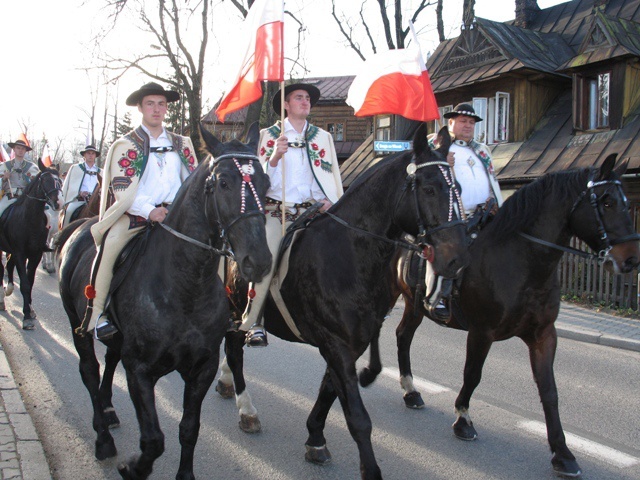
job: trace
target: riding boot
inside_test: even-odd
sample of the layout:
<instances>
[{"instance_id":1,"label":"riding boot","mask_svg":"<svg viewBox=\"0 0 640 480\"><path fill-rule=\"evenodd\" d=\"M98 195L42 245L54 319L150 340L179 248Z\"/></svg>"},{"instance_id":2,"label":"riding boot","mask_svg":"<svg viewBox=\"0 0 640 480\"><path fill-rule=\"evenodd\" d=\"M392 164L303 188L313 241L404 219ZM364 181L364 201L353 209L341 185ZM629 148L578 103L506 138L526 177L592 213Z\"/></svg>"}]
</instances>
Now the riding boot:
<instances>
[{"instance_id":1,"label":"riding boot","mask_svg":"<svg viewBox=\"0 0 640 480\"><path fill-rule=\"evenodd\" d=\"M449 301L451 295L453 283L453 279L441 277L440 288L430 304L429 301L432 298L425 298L424 303L425 309L431 318L441 323L448 323L450 319L450 311L448 307Z\"/></svg>"},{"instance_id":2,"label":"riding boot","mask_svg":"<svg viewBox=\"0 0 640 480\"><path fill-rule=\"evenodd\" d=\"M264 347L268 346L268 342L266 332L263 327L263 322L264 302L258 315L258 320L251 326L247 332L245 340L245 345L249 347ZM246 320L252 308L255 294L253 296L251 293L253 289L253 283L250 283L248 290L249 292L247 305L242 317L243 321Z\"/></svg>"},{"instance_id":3,"label":"riding boot","mask_svg":"<svg viewBox=\"0 0 640 480\"><path fill-rule=\"evenodd\" d=\"M107 316L105 312L98 317L97 324L94 330L94 335L97 340L104 341L108 340L112 338L114 334L118 332L117 328L111 321Z\"/></svg>"}]
</instances>

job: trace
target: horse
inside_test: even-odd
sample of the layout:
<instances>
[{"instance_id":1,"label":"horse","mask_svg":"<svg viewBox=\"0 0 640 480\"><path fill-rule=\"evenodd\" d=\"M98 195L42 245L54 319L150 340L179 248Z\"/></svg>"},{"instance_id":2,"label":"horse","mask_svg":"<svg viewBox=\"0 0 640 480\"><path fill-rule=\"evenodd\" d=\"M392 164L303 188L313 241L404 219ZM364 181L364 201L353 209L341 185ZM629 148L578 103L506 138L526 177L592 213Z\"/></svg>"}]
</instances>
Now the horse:
<instances>
[{"instance_id":1,"label":"horse","mask_svg":"<svg viewBox=\"0 0 640 480\"><path fill-rule=\"evenodd\" d=\"M107 350L102 385L92 335L75 331L81 323L87 304L84 292L96 252L90 229L97 219L75 221L62 231L59 245L59 277L61 298L72 328L74 345L78 353L81 376L90 395L94 411L93 426L96 432L95 457L100 460L114 456L118 453L108 426L120 424L111 402L113 372L121 358L124 366L130 395L136 411L140 429L140 455L118 466L118 470L124 479L145 479L151 474L154 461L164 452L164 436L161 430L155 405L154 386L161 377L175 370L180 373L185 383L183 413L179 435L182 452L176 479L194 479L193 458L200 427L201 404L217 372L221 342L228 328L229 310L224 287L218 275L219 260L222 255L233 255L246 281L260 281L270 268L271 256L266 243L263 205L269 181L256 156L259 132L256 125L249 131L250 141L245 144L235 139L223 144L201 127L210 157L199 165L182 185L164 222L155 224L143 232L144 243L135 261L125 260L113 279L120 284L111 294L110 313L121 331L105 343Z\"/></svg>"},{"instance_id":2,"label":"horse","mask_svg":"<svg viewBox=\"0 0 640 480\"><path fill-rule=\"evenodd\" d=\"M47 248L43 253L41 264L41 267L48 273L53 274L56 270L54 254L53 249L56 235L59 231L58 223L60 215L60 211L55 211L45 206L45 213L47 216L47 227L48 231L46 243Z\"/></svg>"},{"instance_id":3,"label":"horse","mask_svg":"<svg viewBox=\"0 0 640 480\"><path fill-rule=\"evenodd\" d=\"M470 399L481 378L483 366L493 342L518 337L528 346L531 366L545 415L548 441L553 455L551 462L555 471L564 476L580 476L581 470L574 456L567 446L559 415L558 396L553 367L558 337L554 324L560 309L560 289L557 268L564 252L583 254L568 247L573 235L584 241L614 273L628 273L639 264L640 251L626 200L619 180L626 168L626 163L614 171L615 155L610 155L600 167L550 173L516 191L501 207L494 218L479 234L470 246L471 262L456 284L451 302L452 319L445 326L468 331L463 385L455 402L456 420L453 426L455 436L463 440L475 440L478 435L469 415ZM410 348L413 337L424 316L429 316L420 297L416 299L417 259L411 261L406 250L398 249L387 270L387 276L393 285L393 294L388 306L393 307L401 294L405 302L402 319L396 330L400 376L406 407L422 408L425 402L414 386L410 362ZM361 386L368 386L382 370L377 336L371 344L369 365L359 373Z\"/></svg>"},{"instance_id":4,"label":"horse","mask_svg":"<svg viewBox=\"0 0 640 480\"><path fill-rule=\"evenodd\" d=\"M38 164L40 171L31 181L16 201L5 210L0 218L0 251L8 254L6 267L8 278L8 282L5 290L0 289L0 310L5 310L4 296L12 294L14 289L13 276L14 266L17 270L20 281L20 289L23 299L23 328L29 330L34 328L33 323L36 315L31 307L32 293L37 268L47 247L47 217L45 213L45 204L57 212L61 207L61 188L62 184L56 169L46 167L39 159ZM0 261L0 281L4 276L4 267Z\"/></svg>"},{"instance_id":5,"label":"horse","mask_svg":"<svg viewBox=\"0 0 640 480\"><path fill-rule=\"evenodd\" d=\"M277 279L281 297L295 325L288 323L278 309L272 296L267 299L264 310L265 328L272 334L291 342L305 342L318 348L327 365L316 402L307 421L306 459L317 464L325 464L331 457L323 434L326 417L336 398L340 401L349 430L359 449L361 477L365 479L382 478L371 444L372 423L358 391L355 362L363 353L381 326L392 296L391 285L382 273L389 263L404 231L418 236L419 250L428 256L437 272L454 277L467 261L464 224L454 215L452 190L456 185L445 159L451 140L446 129L440 132L444 138L438 151L429 149L426 137L426 125L422 123L415 136L412 150L387 157L358 178L341 198L324 214L317 215L300 231L291 247L287 277ZM243 378L242 361L244 340L241 332L229 332L225 340L226 365L218 386L221 391L229 387L232 371L237 403L241 407L240 415L257 417ZM232 279L228 288L242 291L241 297L248 291Z\"/></svg>"},{"instance_id":6,"label":"horse","mask_svg":"<svg viewBox=\"0 0 640 480\"><path fill-rule=\"evenodd\" d=\"M101 174L97 174L98 181L94 188L93 192L91 194L72 214L68 222L65 222L65 218L67 209L67 205L64 206L59 218L58 228L61 230L65 227L64 223L69 224L75 220L80 219L88 219L99 215L102 178Z\"/></svg>"}]
</instances>

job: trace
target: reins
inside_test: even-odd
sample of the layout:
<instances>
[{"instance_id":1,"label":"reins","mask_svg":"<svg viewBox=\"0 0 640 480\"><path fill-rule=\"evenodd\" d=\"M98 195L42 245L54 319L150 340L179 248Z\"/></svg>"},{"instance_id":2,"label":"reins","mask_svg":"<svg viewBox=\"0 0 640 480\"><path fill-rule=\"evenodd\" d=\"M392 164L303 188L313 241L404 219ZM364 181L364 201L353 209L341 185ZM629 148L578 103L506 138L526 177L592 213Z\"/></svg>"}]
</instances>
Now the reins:
<instances>
[{"instance_id":1,"label":"reins","mask_svg":"<svg viewBox=\"0 0 640 480\"><path fill-rule=\"evenodd\" d=\"M49 191L45 191L42 185L42 179L45 175L49 175L53 176L52 172L46 171L39 173L37 180L38 184L37 189L42 191L44 198L35 197L25 192L25 195L30 199L39 201L47 203L51 201L50 194L56 191L62 192L58 185L59 179L54 179L54 184L55 188L54 188Z\"/></svg>"},{"instance_id":2,"label":"reins","mask_svg":"<svg viewBox=\"0 0 640 480\"><path fill-rule=\"evenodd\" d=\"M593 181L595 171L591 171L586 188L581 193L575 201L569 213L569 217L572 215L578 206L584 199L588 197L590 205L592 206L598 226L598 232L600 236L600 240L604 242L604 248L600 250L597 254L586 252L570 247L564 247L542 239L520 232L519 233L522 237L532 242L567 253L579 256L585 258L594 259L601 263L607 257L613 246L619 244L627 242L640 240L640 234L631 234L617 239L611 240L607 234L597 202L597 196L595 192L595 187L606 185L611 185L616 187L626 206L628 206L628 201L622 189L622 183L618 180L611 180Z\"/></svg>"}]
</instances>

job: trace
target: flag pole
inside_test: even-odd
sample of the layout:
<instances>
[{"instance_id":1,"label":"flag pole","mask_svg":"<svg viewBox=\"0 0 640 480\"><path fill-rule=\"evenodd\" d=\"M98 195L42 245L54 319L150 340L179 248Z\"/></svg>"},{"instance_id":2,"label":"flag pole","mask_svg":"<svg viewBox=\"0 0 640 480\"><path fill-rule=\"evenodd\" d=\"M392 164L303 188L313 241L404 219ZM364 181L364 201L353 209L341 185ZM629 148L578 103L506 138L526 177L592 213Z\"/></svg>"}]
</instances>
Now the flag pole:
<instances>
[{"instance_id":1,"label":"flag pole","mask_svg":"<svg viewBox=\"0 0 640 480\"><path fill-rule=\"evenodd\" d=\"M285 235L286 207L286 197L285 192L286 188L285 179L285 164L284 166L285 159L284 154L280 160L281 164L282 186L282 197L281 201L282 215L282 237L286 236ZM281 109L280 113L281 121L281 135L285 134L284 133L284 129L285 111L284 107L285 97L285 90L284 79L280 83L280 92L281 96L280 101Z\"/></svg>"}]
</instances>

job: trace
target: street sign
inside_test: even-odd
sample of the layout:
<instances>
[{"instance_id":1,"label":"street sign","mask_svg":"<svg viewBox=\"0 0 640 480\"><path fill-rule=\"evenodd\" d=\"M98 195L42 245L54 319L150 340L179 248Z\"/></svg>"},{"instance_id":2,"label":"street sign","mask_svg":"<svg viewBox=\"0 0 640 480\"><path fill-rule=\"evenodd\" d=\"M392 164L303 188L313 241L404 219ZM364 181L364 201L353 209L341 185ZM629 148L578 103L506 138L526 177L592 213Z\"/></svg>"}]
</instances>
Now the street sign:
<instances>
[{"instance_id":1,"label":"street sign","mask_svg":"<svg viewBox=\"0 0 640 480\"><path fill-rule=\"evenodd\" d=\"M378 152L398 152L408 150L412 148L412 142L408 141L374 141L374 150Z\"/></svg>"}]
</instances>

